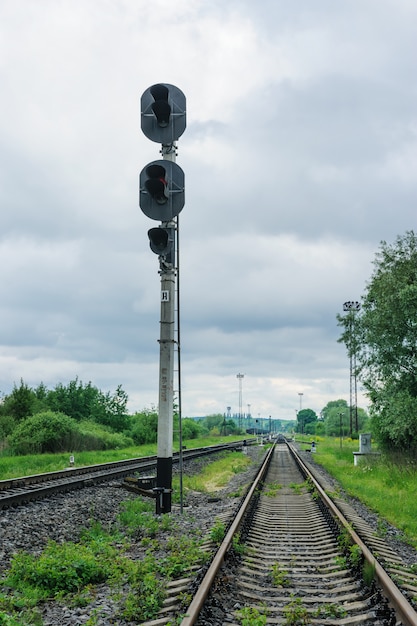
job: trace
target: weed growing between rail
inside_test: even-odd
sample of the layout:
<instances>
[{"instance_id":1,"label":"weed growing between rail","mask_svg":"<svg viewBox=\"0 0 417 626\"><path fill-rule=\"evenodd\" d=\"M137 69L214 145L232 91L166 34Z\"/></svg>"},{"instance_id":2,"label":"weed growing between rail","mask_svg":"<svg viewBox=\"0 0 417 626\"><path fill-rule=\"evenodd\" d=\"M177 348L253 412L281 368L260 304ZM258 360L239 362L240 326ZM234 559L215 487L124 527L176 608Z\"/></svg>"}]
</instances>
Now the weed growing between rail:
<instances>
[{"instance_id":1,"label":"weed growing between rail","mask_svg":"<svg viewBox=\"0 0 417 626\"><path fill-rule=\"evenodd\" d=\"M277 562L272 565L271 570L271 574L272 580L274 585L278 587L285 587L289 586L290 582L288 572L288 570L282 568L282 566Z\"/></svg>"},{"instance_id":2,"label":"weed growing between rail","mask_svg":"<svg viewBox=\"0 0 417 626\"><path fill-rule=\"evenodd\" d=\"M304 492L304 488L306 487L306 483L305 482L301 482L299 483L290 483L290 488L298 495Z\"/></svg>"},{"instance_id":3,"label":"weed growing between rail","mask_svg":"<svg viewBox=\"0 0 417 626\"><path fill-rule=\"evenodd\" d=\"M241 537L240 533L235 533L232 540L232 547L235 554L241 557L245 555L247 555L251 553L251 549L243 542L241 541Z\"/></svg>"},{"instance_id":4,"label":"weed growing between rail","mask_svg":"<svg viewBox=\"0 0 417 626\"><path fill-rule=\"evenodd\" d=\"M261 611L253 607L244 607L236 612L236 617L240 622L242 626L265 626L267 622L267 609Z\"/></svg>"},{"instance_id":5,"label":"weed growing between rail","mask_svg":"<svg viewBox=\"0 0 417 626\"><path fill-rule=\"evenodd\" d=\"M269 497L273 498L277 496L278 492L282 489L282 485L278 483L273 482L267 484L261 494L265 497Z\"/></svg>"},{"instance_id":6,"label":"weed growing between rail","mask_svg":"<svg viewBox=\"0 0 417 626\"><path fill-rule=\"evenodd\" d=\"M330 619L333 618L340 619L346 617L347 613L346 609L342 606L338 604L332 603L327 603L322 605L321 605L316 609L312 612L313 617L318 618Z\"/></svg>"},{"instance_id":7,"label":"weed growing between rail","mask_svg":"<svg viewBox=\"0 0 417 626\"><path fill-rule=\"evenodd\" d=\"M288 626L293 625L305 625L310 622L310 618L308 612L306 608L302 603L301 599L297 597L294 597L292 593L292 600L285 606L283 611L285 618L285 622Z\"/></svg>"}]
</instances>

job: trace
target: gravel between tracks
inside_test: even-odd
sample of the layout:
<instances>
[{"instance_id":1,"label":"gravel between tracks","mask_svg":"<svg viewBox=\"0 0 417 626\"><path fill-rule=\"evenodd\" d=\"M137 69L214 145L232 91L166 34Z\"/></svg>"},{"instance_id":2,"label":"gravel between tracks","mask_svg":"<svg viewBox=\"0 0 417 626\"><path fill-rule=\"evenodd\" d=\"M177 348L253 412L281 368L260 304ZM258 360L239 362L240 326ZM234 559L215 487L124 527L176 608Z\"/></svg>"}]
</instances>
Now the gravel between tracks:
<instances>
[{"instance_id":1,"label":"gravel between tracks","mask_svg":"<svg viewBox=\"0 0 417 626\"><path fill-rule=\"evenodd\" d=\"M49 539L59 542L78 541L81 530L95 522L100 522L105 529L116 525L120 502L137 497L119 487L120 483L112 483L55 496L47 500L34 502L17 508L0 511L0 574L8 568L11 556L20 550L36 553L40 553ZM175 521L177 535L209 532L217 516L234 510L241 498L232 496L238 489L248 484L253 476L264 449L250 446L248 453L255 462L247 472L235 475L227 487L216 494L216 499L205 494L193 493L188 495L183 514L174 506L171 515ZM98 626L113 624L127 626L131 623L119 618L119 600L115 599L114 592L105 585L99 585L93 601L85 607L71 607L62 602L47 603L41 609L44 626L73 626L85 624L95 613L94 623ZM401 541L401 532L389 525L385 539L407 564L417 563L417 552ZM373 528L377 528L378 517L355 499L346 498L355 509ZM337 483L308 455L307 459L328 483L338 488ZM139 539L136 545L132 544L131 557L140 559L144 552ZM194 462L183 470L188 473L197 472L207 460Z\"/></svg>"}]
</instances>

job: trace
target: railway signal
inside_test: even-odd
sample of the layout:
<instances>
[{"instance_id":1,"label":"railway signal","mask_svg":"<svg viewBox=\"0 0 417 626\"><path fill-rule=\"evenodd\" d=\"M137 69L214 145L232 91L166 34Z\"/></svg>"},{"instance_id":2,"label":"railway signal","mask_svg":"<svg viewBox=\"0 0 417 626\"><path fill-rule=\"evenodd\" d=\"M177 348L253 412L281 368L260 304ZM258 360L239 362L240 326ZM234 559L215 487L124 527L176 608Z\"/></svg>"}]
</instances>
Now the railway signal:
<instances>
[{"instance_id":1,"label":"railway signal","mask_svg":"<svg viewBox=\"0 0 417 626\"><path fill-rule=\"evenodd\" d=\"M179 214L183 207L185 202L184 181L184 173L181 167L172 161L166 160L157 160L148 164L142 169L139 179L139 202L141 209L146 216L152 219L164 222L170 221Z\"/></svg>"},{"instance_id":2,"label":"railway signal","mask_svg":"<svg viewBox=\"0 0 417 626\"><path fill-rule=\"evenodd\" d=\"M146 137L152 141L164 144L171 144L179 139L185 130L186 126L186 98L182 91L172 84L160 83L149 87L143 94L141 98L141 128Z\"/></svg>"},{"instance_id":3,"label":"railway signal","mask_svg":"<svg viewBox=\"0 0 417 626\"><path fill-rule=\"evenodd\" d=\"M162 159L150 162L141 170L139 178L139 205L144 214L151 219L161 222L160 226L148 229L149 248L159 257L159 272L161 279L161 296L159 390L157 448L157 467L156 486L154 490L157 514L171 512L172 484L173 428L173 405L174 401L173 382L174 363L176 282L177 278L176 255L178 248L178 216L184 205L184 172L176 163L176 142L186 129L186 101L183 92L173 85L166 83L158 83L146 89L141 98L141 128L146 137L152 141L161 143Z\"/></svg>"},{"instance_id":4,"label":"railway signal","mask_svg":"<svg viewBox=\"0 0 417 626\"><path fill-rule=\"evenodd\" d=\"M170 265L172 267L175 263L175 229L170 227L166 228L161 226L156 228L151 228L148 232L149 243L152 251L159 256L162 263L166 266Z\"/></svg>"}]
</instances>

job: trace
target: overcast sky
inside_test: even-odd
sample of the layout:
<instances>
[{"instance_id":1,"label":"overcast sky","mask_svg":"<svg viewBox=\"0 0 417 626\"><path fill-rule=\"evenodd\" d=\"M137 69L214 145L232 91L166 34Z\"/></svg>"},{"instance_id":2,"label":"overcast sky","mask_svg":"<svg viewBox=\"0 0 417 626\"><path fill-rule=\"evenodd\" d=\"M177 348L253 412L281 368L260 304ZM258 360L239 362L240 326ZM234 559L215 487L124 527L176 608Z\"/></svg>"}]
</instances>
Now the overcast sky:
<instances>
[{"instance_id":1,"label":"overcast sky","mask_svg":"<svg viewBox=\"0 0 417 626\"><path fill-rule=\"evenodd\" d=\"M7 395L22 378L29 386L65 384L76 377L111 392L120 384L128 394L130 411L158 405L160 276L157 257L149 250L147 230L157 224L142 214L138 204L138 178L141 168L159 157L159 145L147 139L140 130L140 96L150 85L161 82L178 86L187 97L187 129L178 142L177 162L185 171L186 203L180 217L182 410L184 417L239 410L238 373L242 373L242 406L253 414L291 420L300 406L318 411L330 400L349 399L349 363L336 320L344 301L360 299L372 272L372 262L382 240L390 241L416 227L417 117L417 4L415 0L33 0L0 0L0 250L1 272L0 325L0 392Z\"/></svg>"}]
</instances>

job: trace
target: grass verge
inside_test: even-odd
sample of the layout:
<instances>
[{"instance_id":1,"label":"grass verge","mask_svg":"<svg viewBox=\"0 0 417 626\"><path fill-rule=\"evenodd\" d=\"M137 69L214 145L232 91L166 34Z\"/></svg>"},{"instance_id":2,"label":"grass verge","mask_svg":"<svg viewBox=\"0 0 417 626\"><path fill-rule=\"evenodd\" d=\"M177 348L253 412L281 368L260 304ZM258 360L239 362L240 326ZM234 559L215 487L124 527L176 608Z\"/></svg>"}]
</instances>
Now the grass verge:
<instances>
[{"instance_id":1,"label":"grass verge","mask_svg":"<svg viewBox=\"0 0 417 626\"><path fill-rule=\"evenodd\" d=\"M403 539L417 549L417 463L404 460L393 459L386 455L362 458L355 467L353 453L359 449L358 441L323 438L318 440L317 451L313 458L329 472L349 495L359 499L380 516L382 522L379 524L380 534L384 535L384 519L403 532Z\"/></svg>"}]
</instances>

